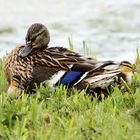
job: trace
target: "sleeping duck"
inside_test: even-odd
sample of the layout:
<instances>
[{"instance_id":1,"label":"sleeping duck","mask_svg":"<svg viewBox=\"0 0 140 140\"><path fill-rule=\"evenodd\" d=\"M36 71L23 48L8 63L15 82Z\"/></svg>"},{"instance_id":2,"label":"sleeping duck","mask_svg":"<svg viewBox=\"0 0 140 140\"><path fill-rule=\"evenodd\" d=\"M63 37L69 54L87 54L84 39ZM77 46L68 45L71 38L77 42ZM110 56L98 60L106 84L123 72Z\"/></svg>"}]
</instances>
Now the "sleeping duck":
<instances>
[{"instance_id":1,"label":"sleeping duck","mask_svg":"<svg viewBox=\"0 0 140 140\"><path fill-rule=\"evenodd\" d=\"M133 74L135 68L131 63L127 61L123 61L119 63L114 61L98 61L94 59L84 57L84 56L65 48L61 47L49 47L50 36L48 30L44 25L39 23L36 23L31 25L27 32L25 40L26 40L26 44L22 46L17 47L10 52L6 58L5 63L5 73L9 88L7 91L10 95L16 89L20 90L24 90L28 89L29 93L35 90L35 85L39 86L41 82L42 83L46 82L50 85L55 87L61 84L69 87L70 88L76 88L80 90L86 89L89 93L99 92L100 95L101 90L105 90L109 87L114 83L120 84L121 78L128 83L131 83L131 78Z\"/></svg>"}]
</instances>

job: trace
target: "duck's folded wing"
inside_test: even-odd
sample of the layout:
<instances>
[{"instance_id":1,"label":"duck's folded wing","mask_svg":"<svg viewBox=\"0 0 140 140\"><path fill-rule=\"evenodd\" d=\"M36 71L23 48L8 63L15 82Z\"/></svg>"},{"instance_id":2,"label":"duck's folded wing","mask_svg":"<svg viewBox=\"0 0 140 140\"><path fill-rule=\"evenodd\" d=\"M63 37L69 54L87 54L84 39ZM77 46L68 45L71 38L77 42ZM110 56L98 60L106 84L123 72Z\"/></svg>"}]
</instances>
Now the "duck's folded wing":
<instances>
[{"instance_id":1,"label":"duck's folded wing","mask_svg":"<svg viewBox=\"0 0 140 140\"><path fill-rule=\"evenodd\" d=\"M86 78L85 77L84 82L88 83L90 86L90 87L95 88L97 87L106 88L110 85L115 82L117 83L119 79L118 79L121 74L120 70L113 70L111 73L111 71L107 73L103 74L99 74L95 76Z\"/></svg>"},{"instance_id":2,"label":"duck's folded wing","mask_svg":"<svg viewBox=\"0 0 140 140\"><path fill-rule=\"evenodd\" d=\"M93 65L86 63L78 63L70 66L70 70L68 71L61 70L53 76L53 78L49 81L54 81L56 82L52 84L55 85L61 84L65 85L74 86L78 84L79 83L84 80L85 81L89 83L90 84L94 83L95 82L106 78L115 76L117 74L121 72L119 70L115 70L109 71L104 70L104 66L106 66L105 63L103 65L102 63L97 65ZM106 64L109 65L108 61L107 60ZM109 64L112 65L112 62Z\"/></svg>"}]
</instances>

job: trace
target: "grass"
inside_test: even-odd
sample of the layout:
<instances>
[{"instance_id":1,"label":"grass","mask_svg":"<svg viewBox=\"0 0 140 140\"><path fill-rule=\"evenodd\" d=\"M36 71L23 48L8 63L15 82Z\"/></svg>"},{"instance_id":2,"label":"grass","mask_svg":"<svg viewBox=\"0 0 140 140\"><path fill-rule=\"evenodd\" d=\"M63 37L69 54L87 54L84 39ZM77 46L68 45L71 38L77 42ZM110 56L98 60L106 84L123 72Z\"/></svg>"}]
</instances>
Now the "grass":
<instances>
[{"instance_id":1,"label":"grass","mask_svg":"<svg viewBox=\"0 0 140 140\"><path fill-rule=\"evenodd\" d=\"M122 93L116 86L112 92L109 97L102 101L99 102L96 96L92 102L90 96L86 95L85 91L78 92L76 89L72 95L67 95L67 89L61 86L54 89L47 87L42 87L38 90L37 94L31 95L23 94L22 98L12 100L4 91L6 87L6 82L3 69L3 62L1 59L0 64L0 140L57 140L90 140L94 139L101 140L118 140L122 139L129 140L135 140L140 139L140 88L136 88L133 84L129 89L129 90ZM133 81L138 81L139 76Z\"/></svg>"}]
</instances>

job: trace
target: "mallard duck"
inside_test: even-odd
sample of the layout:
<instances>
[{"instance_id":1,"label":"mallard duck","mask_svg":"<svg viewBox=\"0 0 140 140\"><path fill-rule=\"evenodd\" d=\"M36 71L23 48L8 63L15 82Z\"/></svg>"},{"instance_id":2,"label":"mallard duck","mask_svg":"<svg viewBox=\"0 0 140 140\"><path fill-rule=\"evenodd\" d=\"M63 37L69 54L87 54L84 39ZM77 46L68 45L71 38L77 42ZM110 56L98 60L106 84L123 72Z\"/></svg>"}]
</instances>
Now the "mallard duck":
<instances>
[{"instance_id":1,"label":"mallard duck","mask_svg":"<svg viewBox=\"0 0 140 140\"><path fill-rule=\"evenodd\" d=\"M25 40L26 40L26 44L22 46L15 48L7 57L5 63L5 72L7 80L8 81L10 90L7 92L13 91L12 88L14 89L17 88L24 89L28 88L31 92L34 87L34 82L38 85L46 80L51 86L56 86L60 84L69 86L69 88L74 87L81 90L86 88L88 92L95 92L95 89L99 88L102 89L106 89L113 83L120 83L121 76L126 82L131 82L131 77L133 73L134 69L133 65L127 61L124 61L120 63L113 61L98 61L91 58L86 58L78 53L74 52L62 47L48 47L50 36L47 28L43 25L39 23L35 23L28 29L27 34ZM17 84L12 84L16 81Z\"/></svg>"}]
</instances>

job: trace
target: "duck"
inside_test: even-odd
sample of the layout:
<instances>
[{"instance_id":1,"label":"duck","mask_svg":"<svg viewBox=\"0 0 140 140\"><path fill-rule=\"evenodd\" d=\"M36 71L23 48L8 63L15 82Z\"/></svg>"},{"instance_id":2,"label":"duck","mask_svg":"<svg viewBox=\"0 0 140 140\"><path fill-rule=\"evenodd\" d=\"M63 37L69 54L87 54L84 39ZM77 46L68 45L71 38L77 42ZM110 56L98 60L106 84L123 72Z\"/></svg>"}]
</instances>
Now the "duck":
<instances>
[{"instance_id":1,"label":"duck","mask_svg":"<svg viewBox=\"0 0 140 140\"><path fill-rule=\"evenodd\" d=\"M4 66L6 78L8 82L8 88L7 92L9 93L13 92L13 90L17 89L24 90L28 89L29 93L35 90L35 85L39 86L42 83L47 82L51 86L55 87L61 84L70 88L75 88L79 90L87 89L85 90L90 93L94 93L99 91L101 93L102 90L107 90L108 87L114 83L120 84L121 78L128 83L131 83L131 78L135 70L134 65L127 61L118 62L114 61L102 61L96 60L92 58L87 58L80 54L63 47L49 47L50 37L49 31L46 26L40 23L33 23L29 28L26 35L25 40L25 44L17 47L10 52L7 56L5 62L5 68Z\"/></svg>"}]
</instances>

